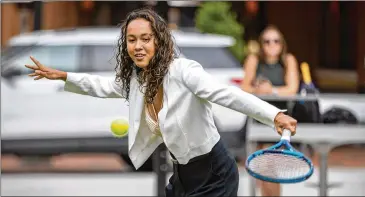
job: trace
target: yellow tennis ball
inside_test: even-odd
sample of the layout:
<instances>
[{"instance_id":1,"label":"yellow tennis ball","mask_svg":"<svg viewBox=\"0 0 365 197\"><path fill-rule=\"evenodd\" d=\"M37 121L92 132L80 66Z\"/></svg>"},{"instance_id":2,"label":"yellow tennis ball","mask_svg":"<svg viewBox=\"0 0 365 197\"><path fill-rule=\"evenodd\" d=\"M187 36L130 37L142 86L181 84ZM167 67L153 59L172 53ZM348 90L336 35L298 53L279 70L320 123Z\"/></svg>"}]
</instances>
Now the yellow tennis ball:
<instances>
[{"instance_id":1,"label":"yellow tennis ball","mask_svg":"<svg viewBox=\"0 0 365 197\"><path fill-rule=\"evenodd\" d=\"M117 119L113 121L112 120L111 126L111 130L114 136L119 137L123 137L127 134L128 134L129 125L127 120L123 119Z\"/></svg>"}]
</instances>

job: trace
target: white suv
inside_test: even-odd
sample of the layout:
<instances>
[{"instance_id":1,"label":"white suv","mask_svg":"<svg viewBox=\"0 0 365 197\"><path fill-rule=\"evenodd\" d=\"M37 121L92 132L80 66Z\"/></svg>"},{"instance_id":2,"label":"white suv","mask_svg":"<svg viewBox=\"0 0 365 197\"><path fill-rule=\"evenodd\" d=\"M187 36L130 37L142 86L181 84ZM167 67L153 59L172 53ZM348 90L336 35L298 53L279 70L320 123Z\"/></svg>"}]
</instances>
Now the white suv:
<instances>
[{"instance_id":1,"label":"white suv","mask_svg":"<svg viewBox=\"0 0 365 197\"><path fill-rule=\"evenodd\" d=\"M32 63L28 57L32 55L45 65L65 71L74 72L83 72L115 78L115 53L116 45L120 32L119 28L87 28L58 31L54 30L34 32L13 37L8 43L7 47L2 55L2 76L10 86L11 94L2 95L2 104L7 106L7 110L3 110L3 118L2 139L70 139L90 137L111 137L110 124L114 119L128 116L128 105L123 99L103 99L79 95L63 91L64 82L44 80L35 81L27 75L31 71L23 66ZM173 36L180 51L181 55L200 62L206 71L213 75L215 79L227 84L235 85L235 79L242 78L242 66L227 49L235 43L231 37L191 32L173 31ZM213 104L216 124L221 132L232 133L231 131L243 131L246 119L245 115L229 109Z\"/></svg>"},{"instance_id":2,"label":"white suv","mask_svg":"<svg viewBox=\"0 0 365 197\"><path fill-rule=\"evenodd\" d=\"M84 117L86 122L90 118L91 114L95 113L97 117L117 116L127 116L127 111L123 106L124 101L109 101L105 103L105 108L100 106L105 102L100 99L82 97L63 92L63 82L59 81L50 81L46 80L34 81L26 75L31 71L23 66L26 64L32 64L29 58L31 54L44 64L60 70L72 72L83 72L107 76L114 77L116 43L121 30L117 28L96 28L94 29L81 29L57 31L43 31L20 35L12 38L8 43L8 47L2 57L2 76L6 78L17 93L24 96L19 97L17 105L21 103L26 104L18 115L20 117L33 116L45 116L52 119L56 116L63 116L67 117L74 116L80 120ZM235 78L242 78L242 65L231 54L228 50L228 47L233 45L234 41L231 37L190 32L173 31L173 35L177 45L181 51L181 55L197 61L201 63L207 72L211 73L215 78L223 83L230 84L234 84ZM236 131L242 128L244 124L245 116L229 109L224 109L219 106L215 106L217 122L223 131ZM37 98L36 102L41 102L42 106L35 107L36 103L30 103L31 98ZM46 107L43 105L47 103L51 104ZM26 114L24 109L28 109Z\"/></svg>"}]
</instances>

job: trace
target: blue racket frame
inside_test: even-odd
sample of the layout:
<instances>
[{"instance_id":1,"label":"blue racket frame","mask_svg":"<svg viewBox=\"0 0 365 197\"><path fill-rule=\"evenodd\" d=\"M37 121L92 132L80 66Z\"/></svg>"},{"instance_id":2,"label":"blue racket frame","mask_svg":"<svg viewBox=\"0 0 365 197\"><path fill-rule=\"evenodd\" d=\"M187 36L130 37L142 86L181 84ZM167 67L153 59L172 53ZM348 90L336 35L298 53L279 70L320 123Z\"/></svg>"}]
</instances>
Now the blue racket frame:
<instances>
[{"instance_id":1,"label":"blue racket frame","mask_svg":"<svg viewBox=\"0 0 365 197\"><path fill-rule=\"evenodd\" d=\"M266 149L260 150L257 151L251 154L247 159L245 165L245 167L248 173L252 176L256 178L267 182L280 183L286 183L286 184L302 182L310 178L313 173L314 169L312 161L309 159L302 153L298 151L294 148L291 145L289 140L288 139L284 139L282 138L278 143ZM305 161L309 165L310 169L308 173L306 175L302 176L292 179L280 179L267 177L254 172L248 167L251 160L258 156L262 155L267 153L271 153L287 155L293 156ZM278 149L284 145L285 149L279 150Z\"/></svg>"}]
</instances>

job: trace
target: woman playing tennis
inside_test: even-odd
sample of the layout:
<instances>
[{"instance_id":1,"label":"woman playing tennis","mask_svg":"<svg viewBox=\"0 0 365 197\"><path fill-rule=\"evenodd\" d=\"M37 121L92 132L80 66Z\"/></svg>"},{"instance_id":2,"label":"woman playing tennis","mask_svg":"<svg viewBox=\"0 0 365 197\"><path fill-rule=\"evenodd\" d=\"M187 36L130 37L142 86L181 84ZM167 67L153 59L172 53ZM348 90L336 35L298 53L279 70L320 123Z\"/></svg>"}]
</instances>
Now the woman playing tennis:
<instances>
[{"instance_id":1,"label":"woman playing tennis","mask_svg":"<svg viewBox=\"0 0 365 197\"><path fill-rule=\"evenodd\" d=\"M279 109L256 97L237 88L224 85L219 83L203 70L202 66L196 61L177 57L172 36L165 21L153 11L148 9L142 9L131 12L127 17L122 26L118 46L116 73L115 81L99 76L82 73L68 73L45 66L31 56L35 65L25 65L35 71L31 76L38 80L42 78L65 81L65 91L102 98L125 98L129 103L129 157L137 170L149 157L161 143L165 143L172 157L174 171L166 188L166 196L237 196L239 181L239 173L235 160L222 142L213 120L212 107L210 102L215 103L248 115L263 123L276 128L279 134L285 129L289 129L294 135L296 130L296 120L286 115Z\"/></svg>"}]
</instances>

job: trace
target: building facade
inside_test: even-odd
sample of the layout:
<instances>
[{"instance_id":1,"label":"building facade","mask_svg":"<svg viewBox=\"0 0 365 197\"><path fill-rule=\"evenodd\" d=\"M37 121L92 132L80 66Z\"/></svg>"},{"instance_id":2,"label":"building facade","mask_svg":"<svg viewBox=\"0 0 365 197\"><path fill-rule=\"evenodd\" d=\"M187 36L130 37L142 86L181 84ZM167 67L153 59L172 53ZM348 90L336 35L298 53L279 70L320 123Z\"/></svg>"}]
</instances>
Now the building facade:
<instances>
[{"instance_id":1,"label":"building facade","mask_svg":"<svg viewBox=\"0 0 365 197\"><path fill-rule=\"evenodd\" d=\"M279 27L285 36L290 52L296 56L299 62L308 62L314 73L314 78L321 87L337 87L341 85L350 89L365 89L365 11L365 2L359 1L355 2L337 1L300 2L290 1L278 2L270 1L266 2L258 1L232 1L232 9L237 13L238 19L245 27L245 40L256 39L263 28L268 24L273 24ZM192 2L182 5L173 2L153 1L72 1L63 1L61 2L39 2L40 6L34 3L5 3L1 5L1 48L6 47L7 40L13 36L23 32L29 32L35 29L52 29L71 28L87 26L114 26L120 24L122 19L132 10L144 6L149 6L154 8L165 18L182 26L193 26L195 13L199 2ZM326 77L315 77L323 74L327 70L338 70L340 74L348 73L347 78L351 79L346 83L332 84L323 80Z\"/></svg>"}]
</instances>

